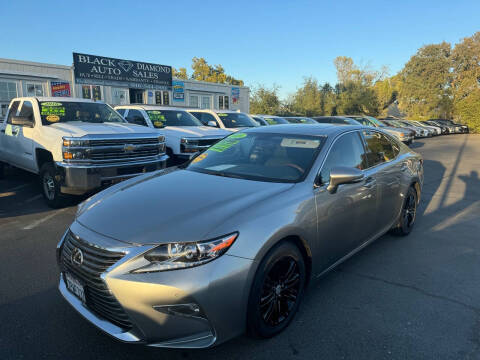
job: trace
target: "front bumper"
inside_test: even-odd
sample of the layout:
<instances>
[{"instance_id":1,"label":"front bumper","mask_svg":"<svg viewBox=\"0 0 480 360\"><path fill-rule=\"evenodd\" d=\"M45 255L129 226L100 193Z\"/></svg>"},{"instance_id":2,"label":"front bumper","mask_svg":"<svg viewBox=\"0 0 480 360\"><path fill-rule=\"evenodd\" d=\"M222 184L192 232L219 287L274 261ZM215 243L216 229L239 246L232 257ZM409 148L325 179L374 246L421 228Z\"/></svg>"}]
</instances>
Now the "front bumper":
<instances>
[{"instance_id":1,"label":"front bumper","mask_svg":"<svg viewBox=\"0 0 480 360\"><path fill-rule=\"evenodd\" d=\"M249 285L251 281L252 260L226 255L201 266L179 270L137 274L130 273L135 267L133 260L154 246L130 246L99 235L75 222L70 230L80 237L98 246L116 251L120 250L127 253L122 259L104 272L101 277L128 317L132 325L130 329L124 330L98 315L69 291L66 287L62 267L59 289L66 300L85 318L107 334L121 341L131 343L142 343L150 346L176 348L205 348L227 340L245 331L247 301ZM200 309L196 316L183 312L184 304L194 304ZM57 258L61 263L62 240L57 248Z\"/></svg>"},{"instance_id":2,"label":"front bumper","mask_svg":"<svg viewBox=\"0 0 480 360\"><path fill-rule=\"evenodd\" d=\"M145 173L165 168L168 155L161 155L153 159L114 163L102 164L80 164L61 162L57 162L56 165L60 172L61 180L61 192L66 194L81 195L93 190L110 184L119 181Z\"/></svg>"}]
</instances>

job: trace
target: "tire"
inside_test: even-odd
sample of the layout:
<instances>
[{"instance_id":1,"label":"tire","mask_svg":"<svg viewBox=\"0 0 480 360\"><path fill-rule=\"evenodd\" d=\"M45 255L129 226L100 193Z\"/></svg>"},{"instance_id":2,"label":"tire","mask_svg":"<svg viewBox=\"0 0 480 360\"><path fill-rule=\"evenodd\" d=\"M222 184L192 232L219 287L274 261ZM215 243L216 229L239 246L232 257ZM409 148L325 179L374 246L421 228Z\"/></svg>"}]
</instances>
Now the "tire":
<instances>
[{"instance_id":1,"label":"tire","mask_svg":"<svg viewBox=\"0 0 480 360\"><path fill-rule=\"evenodd\" d=\"M170 167L175 166L177 162L175 156L170 148L167 148L166 151L166 153L169 157L166 162L166 167Z\"/></svg>"},{"instance_id":2,"label":"tire","mask_svg":"<svg viewBox=\"0 0 480 360\"><path fill-rule=\"evenodd\" d=\"M5 165L4 163L0 161L0 179L3 179L5 176Z\"/></svg>"},{"instance_id":3,"label":"tire","mask_svg":"<svg viewBox=\"0 0 480 360\"><path fill-rule=\"evenodd\" d=\"M250 293L247 312L247 331L250 336L257 338L270 338L283 331L293 319L297 311L305 290L306 274L305 262L301 253L297 246L290 242L281 242L270 250L259 265L252 286Z\"/></svg>"},{"instance_id":4,"label":"tire","mask_svg":"<svg viewBox=\"0 0 480 360\"><path fill-rule=\"evenodd\" d=\"M60 188L60 184L58 180L58 172L55 167L53 163L45 163L41 168L39 173L40 181L40 185L43 196L48 206L54 208L60 208L65 206L69 198L67 195L61 193Z\"/></svg>"},{"instance_id":5,"label":"tire","mask_svg":"<svg viewBox=\"0 0 480 360\"><path fill-rule=\"evenodd\" d=\"M403 204L401 213L396 225L392 230L393 234L401 236L405 236L409 235L415 225L417 205L417 195L416 191L412 186L408 190Z\"/></svg>"}]
</instances>

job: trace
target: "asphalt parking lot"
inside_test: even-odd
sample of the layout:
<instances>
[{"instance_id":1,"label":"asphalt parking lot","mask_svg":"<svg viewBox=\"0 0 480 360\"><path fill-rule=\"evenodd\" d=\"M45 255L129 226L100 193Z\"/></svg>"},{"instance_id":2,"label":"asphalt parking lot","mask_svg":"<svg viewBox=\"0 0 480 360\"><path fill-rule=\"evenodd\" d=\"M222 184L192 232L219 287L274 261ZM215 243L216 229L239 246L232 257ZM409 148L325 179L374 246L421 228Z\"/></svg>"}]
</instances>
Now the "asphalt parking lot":
<instances>
[{"instance_id":1,"label":"asphalt parking lot","mask_svg":"<svg viewBox=\"0 0 480 360\"><path fill-rule=\"evenodd\" d=\"M43 202L36 187L36 177L20 171L10 171L0 185L0 359L83 359L87 358L108 359L205 359L209 358L242 359L289 358L310 359L480 359L480 162L480 135L451 135L416 141L412 147L424 156L425 182L416 226L410 237L402 238L386 235L326 276L311 283L299 313L287 331L270 340L253 340L245 336L230 341L213 349L192 351L159 349L123 344L111 339L81 318L63 299L57 290L58 272L55 261L55 245L74 217L75 206L59 210L50 210Z\"/></svg>"}]
</instances>

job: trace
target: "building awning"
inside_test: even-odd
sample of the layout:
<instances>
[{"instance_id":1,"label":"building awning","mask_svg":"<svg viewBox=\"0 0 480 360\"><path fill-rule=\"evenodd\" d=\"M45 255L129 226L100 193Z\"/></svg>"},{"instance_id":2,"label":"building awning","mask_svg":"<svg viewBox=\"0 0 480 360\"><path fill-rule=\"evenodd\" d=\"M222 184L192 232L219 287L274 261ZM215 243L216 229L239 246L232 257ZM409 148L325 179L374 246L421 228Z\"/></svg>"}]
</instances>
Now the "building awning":
<instances>
[{"instance_id":1,"label":"building awning","mask_svg":"<svg viewBox=\"0 0 480 360\"><path fill-rule=\"evenodd\" d=\"M48 74L37 73L23 72L18 71L2 70L0 68L0 75L7 75L19 77L31 77L47 79L60 79L59 77L54 75Z\"/></svg>"}]
</instances>

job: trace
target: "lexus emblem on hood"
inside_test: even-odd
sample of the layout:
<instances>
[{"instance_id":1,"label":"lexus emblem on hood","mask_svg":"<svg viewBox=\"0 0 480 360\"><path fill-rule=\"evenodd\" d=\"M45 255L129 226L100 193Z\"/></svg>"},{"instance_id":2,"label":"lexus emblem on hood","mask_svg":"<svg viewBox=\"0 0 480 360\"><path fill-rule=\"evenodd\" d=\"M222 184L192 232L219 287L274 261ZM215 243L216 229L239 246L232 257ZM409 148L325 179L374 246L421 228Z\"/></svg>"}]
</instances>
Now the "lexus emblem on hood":
<instances>
[{"instance_id":1,"label":"lexus emblem on hood","mask_svg":"<svg viewBox=\"0 0 480 360\"><path fill-rule=\"evenodd\" d=\"M71 262L76 265L80 267L83 263L83 252L78 248L74 248L71 255Z\"/></svg>"}]
</instances>

